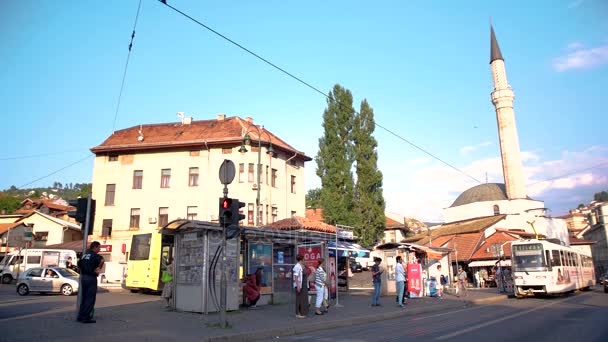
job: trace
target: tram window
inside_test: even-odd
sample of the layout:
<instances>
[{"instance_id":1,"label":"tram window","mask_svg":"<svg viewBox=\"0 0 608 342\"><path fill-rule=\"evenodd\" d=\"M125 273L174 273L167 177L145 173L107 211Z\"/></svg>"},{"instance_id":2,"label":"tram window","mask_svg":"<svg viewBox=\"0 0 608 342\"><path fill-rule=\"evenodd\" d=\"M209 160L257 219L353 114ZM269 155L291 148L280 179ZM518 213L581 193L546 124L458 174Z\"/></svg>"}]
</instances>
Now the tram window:
<instances>
[{"instance_id":1,"label":"tram window","mask_svg":"<svg viewBox=\"0 0 608 342\"><path fill-rule=\"evenodd\" d=\"M564 255L563 251L559 251L560 258L560 262L562 266L566 266Z\"/></svg>"},{"instance_id":2,"label":"tram window","mask_svg":"<svg viewBox=\"0 0 608 342\"><path fill-rule=\"evenodd\" d=\"M552 266L561 266L562 264L560 258L560 254L558 250L552 250Z\"/></svg>"},{"instance_id":3,"label":"tram window","mask_svg":"<svg viewBox=\"0 0 608 342\"><path fill-rule=\"evenodd\" d=\"M546 250L545 252L545 256L546 260L545 259L545 264L549 269L550 270L552 266L551 256L551 252L550 250Z\"/></svg>"}]
</instances>

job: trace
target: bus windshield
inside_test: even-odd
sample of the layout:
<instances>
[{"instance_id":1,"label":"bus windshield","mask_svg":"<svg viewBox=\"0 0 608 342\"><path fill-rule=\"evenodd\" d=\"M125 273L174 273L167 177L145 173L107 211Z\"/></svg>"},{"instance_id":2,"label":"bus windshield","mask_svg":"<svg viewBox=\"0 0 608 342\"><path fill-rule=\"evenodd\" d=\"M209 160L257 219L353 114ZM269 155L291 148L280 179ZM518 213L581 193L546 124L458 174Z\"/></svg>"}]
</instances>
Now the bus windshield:
<instances>
[{"instance_id":1,"label":"bus windshield","mask_svg":"<svg viewBox=\"0 0 608 342\"><path fill-rule=\"evenodd\" d=\"M134 235L132 239L131 249L129 256L129 260L145 260L149 259L151 241L152 235L150 234L143 234L141 235Z\"/></svg>"},{"instance_id":2,"label":"bus windshield","mask_svg":"<svg viewBox=\"0 0 608 342\"><path fill-rule=\"evenodd\" d=\"M543 256L543 248L541 244L528 244L524 245L513 245L513 254L512 258L513 268L514 271L540 271L544 270L547 266Z\"/></svg>"}]
</instances>

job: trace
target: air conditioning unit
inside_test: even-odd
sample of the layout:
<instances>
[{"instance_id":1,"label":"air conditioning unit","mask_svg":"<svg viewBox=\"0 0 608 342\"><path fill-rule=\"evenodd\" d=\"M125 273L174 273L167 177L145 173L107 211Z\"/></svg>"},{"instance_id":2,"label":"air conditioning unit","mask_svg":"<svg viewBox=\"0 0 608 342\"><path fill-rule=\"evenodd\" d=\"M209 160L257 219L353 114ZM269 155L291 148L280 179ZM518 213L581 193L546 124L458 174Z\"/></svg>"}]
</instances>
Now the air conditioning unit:
<instances>
[{"instance_id":1,"label":"air conditioning unit","mask_svg":"<svg viewBox=\"0 0 608 342\"><path fill-rule=\"evenodd\" d=\"M255 182L252 186L252 190L257 190L258 188L257 184Z\"/></svg>"},{"instance_id":2,"label":"air conditioning unit","mask_svg":"<svg viewBox=\"0 0 608 342\"><path fill-rule=\"evenodd\" d=\"M151 224L156 224L157 222L157 221L156 217L149 217L148 221L150 225Z\"/></svg>"}]
</instances>

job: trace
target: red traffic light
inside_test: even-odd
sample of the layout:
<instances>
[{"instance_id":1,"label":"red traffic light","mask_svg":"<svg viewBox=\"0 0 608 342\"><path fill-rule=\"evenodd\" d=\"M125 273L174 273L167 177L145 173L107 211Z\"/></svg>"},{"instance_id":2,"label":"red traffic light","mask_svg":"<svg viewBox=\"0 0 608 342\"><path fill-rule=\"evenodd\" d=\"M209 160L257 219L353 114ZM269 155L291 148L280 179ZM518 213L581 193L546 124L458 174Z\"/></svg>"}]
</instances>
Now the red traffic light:
<instances>
[{"instance_id":1,"label":"red traffic light","mask_svg":"<svg viewBox=\"0 0 608 342\"><path fill-rule=\"evenodd\" d=\"M228 209L231 205L231 200L227 198L224 198L221 203L221 208L224 209Z\"/></svg>"}]
</instances>

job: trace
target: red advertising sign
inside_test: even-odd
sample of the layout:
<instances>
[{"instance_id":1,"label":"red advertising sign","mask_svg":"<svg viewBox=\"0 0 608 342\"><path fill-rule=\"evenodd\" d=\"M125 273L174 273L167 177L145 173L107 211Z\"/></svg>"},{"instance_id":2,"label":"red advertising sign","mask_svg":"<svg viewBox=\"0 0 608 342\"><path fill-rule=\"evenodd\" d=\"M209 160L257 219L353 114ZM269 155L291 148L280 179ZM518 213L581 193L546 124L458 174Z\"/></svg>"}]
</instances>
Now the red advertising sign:
<instances>
[{"instance_id":1,"label":"red advertising sign","mask_svg":"<svg viewBox=\"0 0 608 342\"><path fill-rule=\"evenodd\" d=\"M322 252L321 245L314 245L310 246L302 246L298 247L298 254L300 254L304 257L304 261L306 269L308 276L309 289L309 293L313 292L316 293L314 283L314 272L316 269L318 259L322 258Z\"/></svg>"},{"instance_id":2,"label":"red advertising sign","mask_svg":"<svg viewBox=\"0 0 608 342\"><path fill-rule=\"evenodd\" d=\"M421 296L422 289L421 274L421 264L408 264L407 267L408 287L408 291L410 294L410 296Z\"/></svg>"},{"instance_id":3,"label":"red advertising sign","mask_svg":"<svg viewBox=\"0 0 608 342\"><path fill-rule=\"evenodd\" d=\"M112 251L112 245L100 245L100 253L111 253Z\"/></svg>"}]
</instances>

